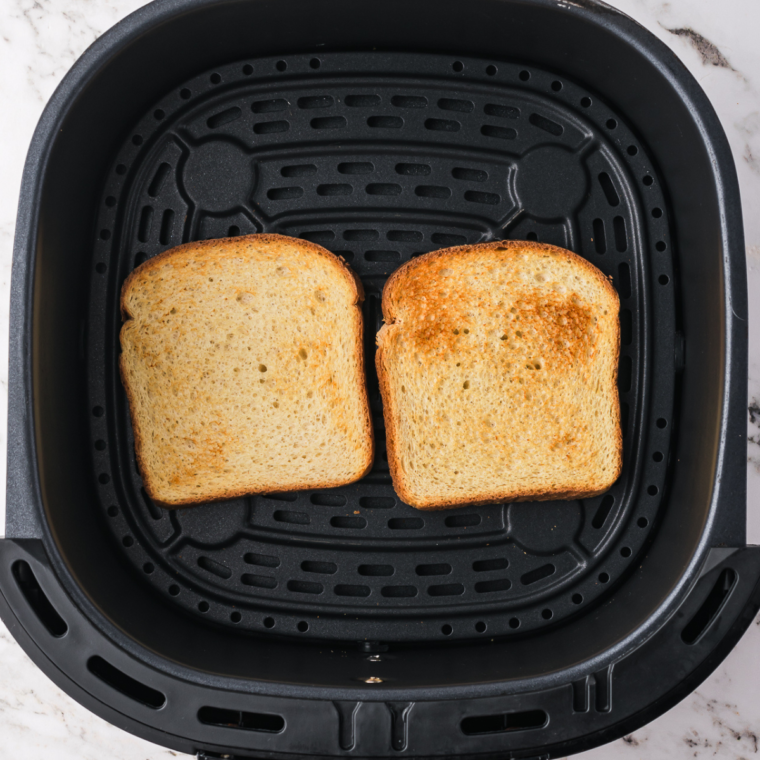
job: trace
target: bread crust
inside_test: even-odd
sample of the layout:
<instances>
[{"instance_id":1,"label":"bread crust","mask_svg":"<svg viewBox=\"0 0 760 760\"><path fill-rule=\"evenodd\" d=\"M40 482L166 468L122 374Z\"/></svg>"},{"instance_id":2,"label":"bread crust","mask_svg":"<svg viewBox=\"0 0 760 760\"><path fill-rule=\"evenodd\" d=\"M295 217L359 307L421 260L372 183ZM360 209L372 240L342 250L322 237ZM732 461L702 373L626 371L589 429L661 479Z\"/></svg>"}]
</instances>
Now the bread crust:
<instances>
[{"instance_id":1,"label":"bread crust","mask_svg":"<svg viewBox=\"0 0 760 760\"><path fill-rule=\"evenodd\" d=\"M397 315L393 301L396 290L402 290L405 279L414 270L428 266L440 258L478 251L497 251L505 257L527 251L546 252L561 256L581 267L597 281L615 303L619 304L618 294L608 279L591 263L571 251L552 245L530 241L492 241L492 242L441 249L411 259L394 272L387 281L382 294L382 310L385 324L378 333L376 359L376 366L383 403L389 468L395 489L404 502L420 510L437 510L512 502L562 500L588 498L604 494L619 477L622 469L622 431L620 423L620 403L617 391L613 394L615 407L617 448L616 467L604 487L589 489L555 489L531 491L477 492L461 498L445 499L431 503L420 501L409 488L405 474L398 457L399 439L398 422L400 415L390 386L390 372L383 344L388 328L396 323ZM615 320L613 383L616 389L620 349L620 335L619 320Z\"/></svg>"},{"instance_id":2,"label":"bread crust","mask_svg":"<svg viewBox=\"0 0 760 760\"><path fill-rule=\"evenodd\" d=\"M363 319L360 306L364 299L364 290L359 278L342 258L312 242L276 234L267 233L186 243L163 252L145 262L132 271L123 284L120 297L120 310L124 327L133 317L128 308L127 301L130 291L147 273L174 258L210 249L224 247L219 257L234 254L235 250L250 244L285 244L298 247L305 252L318 255L336 267L338 274L348 282L355 295L353 303L359 318L355 321L354 340L355 349L363 359L358 363L363 415L361 423L366 444L364 451L364 466L359 475L348 480L328 480L301 483L276 491L281 492L334 488L355 482L365 476L371 468L374 460L375 443L366 380L366 369L363 357ZM215 501L236 499L244 496L271 493L272 489L239 488L222 490L196 498L191 497L169 502L160 498L144 457L144 434L137 416L134 391L130 386L126 375L124 353L119 355L119 371L121 380L127 396L134 436L137 463L146 492L153 502L166 509L172 509Z\"/></svg>"}]
</instances>

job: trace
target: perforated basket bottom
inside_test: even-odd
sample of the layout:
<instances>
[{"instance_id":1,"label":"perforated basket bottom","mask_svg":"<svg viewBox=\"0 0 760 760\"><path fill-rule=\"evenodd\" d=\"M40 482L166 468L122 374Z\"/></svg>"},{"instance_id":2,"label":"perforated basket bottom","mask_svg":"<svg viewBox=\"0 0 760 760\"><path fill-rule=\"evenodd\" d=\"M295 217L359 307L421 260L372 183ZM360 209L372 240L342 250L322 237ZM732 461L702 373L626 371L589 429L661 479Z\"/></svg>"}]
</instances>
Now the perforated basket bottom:
<instances>
[{"instance_id":1,"label":"perforated basket bottom","mask_svg":"<svg viewBox=\"0 0 760 760\"><path fill-rule=\"evenodd\" d=\"M572 82L532 67L431 55L342 53L239 62L207 72L167 94L135 126L110 168L98 212L88 324L88 362L94 478L104 516L124 556L155 589L189 612L219 624L252 631L341 640L430 641L510 634L552 625L598 599L633 563L654 522L666 476L675 373L673 353L657 335L674 333L675 311L669 234L662 187L643 147L621 115ZM136 466L127 403L117 372L120 286L130 271L146 259L181 242L261 231L276 232L316 241L348 260L365 286L366 358L377 447L375 467L360 483L336 490L250 498L169 512L147 499ZM388 473L381 403L374 368L374 339L381 322L380 295L387 276L408 258L440 247L502 238L535 239L570 248L611 276L621 298L622 341L619 377L625 441L623 475L605 496L583 501L504 505L424 513L399 502Z\"/></svg>"}]
</instances>

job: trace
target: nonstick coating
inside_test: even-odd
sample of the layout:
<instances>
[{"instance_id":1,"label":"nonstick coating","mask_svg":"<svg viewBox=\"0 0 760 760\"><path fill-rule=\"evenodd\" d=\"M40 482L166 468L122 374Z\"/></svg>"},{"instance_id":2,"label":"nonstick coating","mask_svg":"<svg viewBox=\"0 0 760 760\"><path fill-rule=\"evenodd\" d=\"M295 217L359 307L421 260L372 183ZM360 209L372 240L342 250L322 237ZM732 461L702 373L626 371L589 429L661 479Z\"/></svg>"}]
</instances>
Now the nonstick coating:
<instances>
[{"instance_id":1,"label":"nonstick coating","mask_svg":"<svg viewBox=\"0 0 760 760\"><path fill-rule=\"evenodd\" d=\"M645 146L615 109L570 80L527 65L433 55L340 53L243 61L217 67L177 86L147 110L114 156L100 202L93 252L87 359L94 471L101 513L114 535L114 544L146 581L169 601L214 623L265 633L348 640L423 641L515 634L552 625L597 601L635 562L655 521L667 474L676 364L650 332L656 309L658 333L674 334L676 309L671 240L663 190ZM318 242L348 260L364 284L365 356L377 449L373 470L361 482L334 490L258 496L174 511L160 509L149 500L137 469L128 407L118 373L119 292L125 277L140 263L180 242L273 231ZM409 258L437 248L504 238L552 243L578 252L611 278L621 298L619 384L624 435L624 470L610 492L594 499L421 512L402 503L393 490L388 469L382 408L374 362L375 336L382 322L380 296L387 276ZM651 377L658 378L652 404Z\"/></svg>"}]
</instances>

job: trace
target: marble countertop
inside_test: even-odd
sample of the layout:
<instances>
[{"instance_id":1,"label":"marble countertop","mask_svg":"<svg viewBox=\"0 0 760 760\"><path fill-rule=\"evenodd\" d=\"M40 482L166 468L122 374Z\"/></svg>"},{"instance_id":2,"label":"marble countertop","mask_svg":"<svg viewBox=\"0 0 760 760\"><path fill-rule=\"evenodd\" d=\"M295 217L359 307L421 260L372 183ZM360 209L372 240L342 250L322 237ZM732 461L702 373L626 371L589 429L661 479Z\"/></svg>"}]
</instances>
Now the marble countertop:
<instances>
[{"instance_id":1,"label":"marble countertop","mask_svg":"<svg viewBox=\"0 0 760 760\"><path fill-rule=\"evenodd\" d=\"M12 247L17 199L26 150L43 107L70 66L95 39L115 23L144 4L143 0L3 0L0 16L0 178L0 345L0 483L5 483L7 391L7 335ZM704 88L718 112L734 153L742 192L750 294L760 293L760 121L760 51L756 33L760 26L760 3L755 0L728 0L718 3L707 0L614 0L610 3L640 22L673 49ZM641 759L731 758L748 760L757 754L760 734L760 701L756 685L760 680L760 621L759 617L723 664L694 693L657 720L627 737L578 756L584 760ZM160 760L181 755L137 738L99 719L62 692L30 661L0 621L0 760L22 758L26 760ZM750 355L748 414L748 542L760 544L760 299L750 297ZM4 525L4 492L0 496L0 525Z\"/></svg>"}]
</instances>

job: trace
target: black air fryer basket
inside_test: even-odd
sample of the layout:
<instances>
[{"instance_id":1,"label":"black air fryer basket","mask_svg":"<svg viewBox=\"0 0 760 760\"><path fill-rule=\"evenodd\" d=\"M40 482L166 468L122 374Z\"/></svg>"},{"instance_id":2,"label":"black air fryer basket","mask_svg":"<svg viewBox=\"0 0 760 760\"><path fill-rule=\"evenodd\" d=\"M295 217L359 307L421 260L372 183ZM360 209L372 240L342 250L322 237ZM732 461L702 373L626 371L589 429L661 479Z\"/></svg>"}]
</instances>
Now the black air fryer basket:
<instances>
[{"instance_id":1,"label":"black air fryer basket","mask_svg":"<svg viewBox=\"0 0 760 760\"><path fill-rule=\"evenodd\" d=\"M727 140L703 92L672 53L636 23L601 3L540 0L319 0L159 0L127 18L95 43L72 69L45 110L28 155L19 208L12 287L7 532L0 544L0 614L26 652L63 689L100 716L148 740L205 757L558 757L612 740L658 716L697 686L737 642L760 604L760 554L746 543L745 443L747 300L739 191ZM348 260L365 284L365 348L378 455L369 476L343 489L256 497L174 511L162 511L148 499L137 471L127 403L117 372L120 286L136 265L179 242L274 231L319 242ZM390 483L374 357L383 283L404 260L436 248L504 238L538 240L573 249L610 276L621 298L620 393L624 434L624 473L607 494L590 500L419 512L400 502Z\"/></svg>"}]
</instances>

